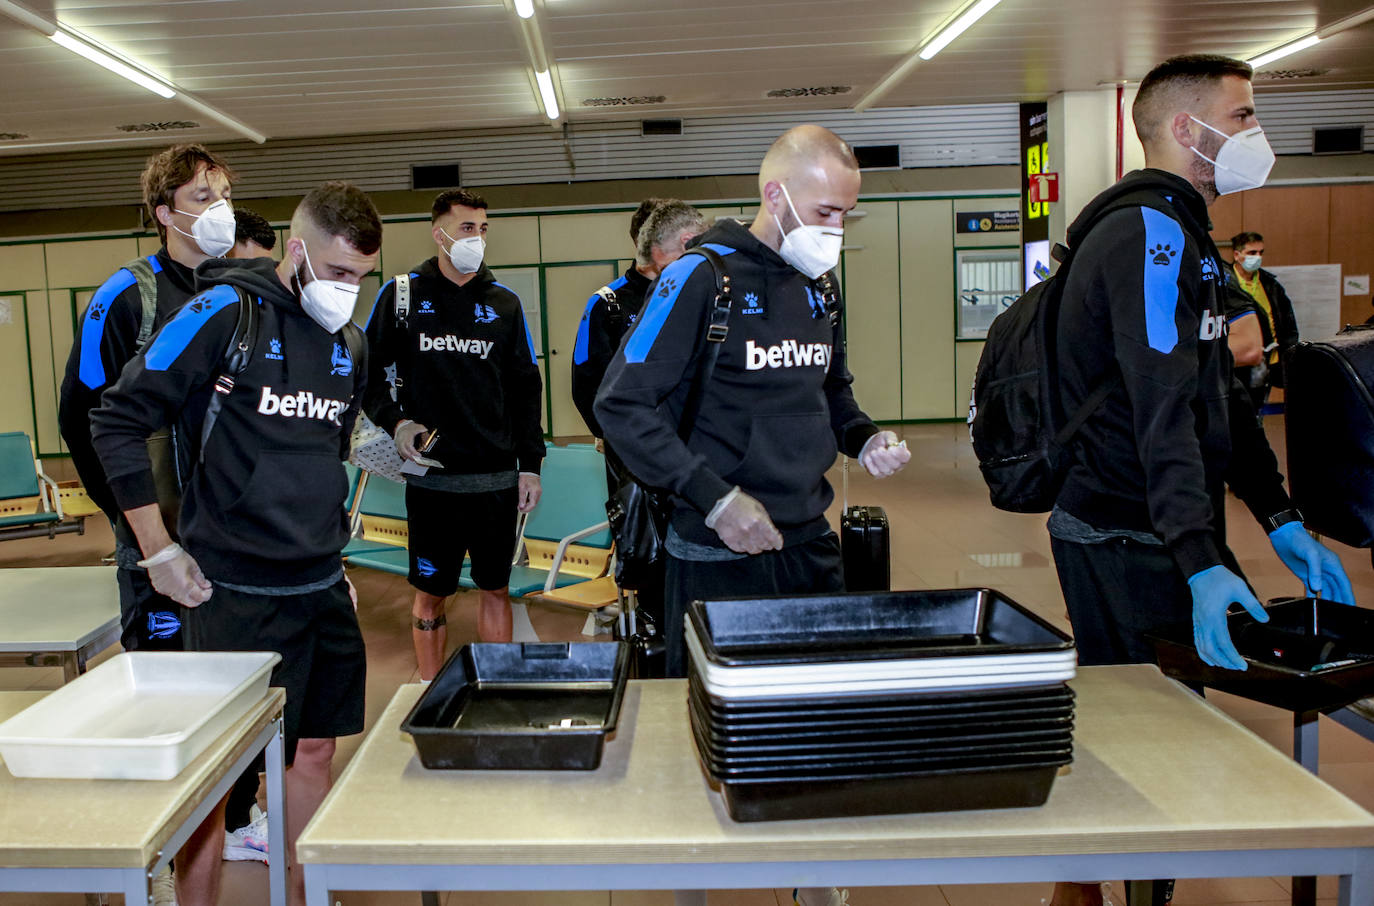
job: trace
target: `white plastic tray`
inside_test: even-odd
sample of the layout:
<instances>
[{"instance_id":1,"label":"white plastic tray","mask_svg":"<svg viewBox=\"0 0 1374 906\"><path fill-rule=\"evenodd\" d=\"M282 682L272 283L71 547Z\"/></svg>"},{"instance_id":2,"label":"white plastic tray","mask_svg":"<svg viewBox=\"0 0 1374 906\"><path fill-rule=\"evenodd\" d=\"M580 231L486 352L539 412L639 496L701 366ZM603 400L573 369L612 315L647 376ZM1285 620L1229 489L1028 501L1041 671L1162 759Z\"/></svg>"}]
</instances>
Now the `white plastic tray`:
<instances>
[{"instance_id":1,"label":"white plastic tray","mask_svg":"<svg viewBox=\"0 0 1374 906\"><path fill-rule=\"evenodd\" d=\"M266 694L270 672L281 656L271 652L135 652L118 654L0 725L0 756L15 777L156 780L172 779Z\"/></svg>"},{"instance_id":2,"label":"white plastic tray","mask_svg":"<svg viewBox=\"0 0 1374 906\"><path fill-rule=\"evenodd\" d=\"M712 686L745 687L780 685L870 682L899 682L944 679L957 682L978 677L1013 677L1068 670L1071 677L1076 666L1076 651L1072 649L1061 652L1005 655L954 656L915 659L823 662L817 663L758 666L723 666L708 659L692 621L685 619L685 634L689 651L700 677Z\"/></svg>"}]
</instances>

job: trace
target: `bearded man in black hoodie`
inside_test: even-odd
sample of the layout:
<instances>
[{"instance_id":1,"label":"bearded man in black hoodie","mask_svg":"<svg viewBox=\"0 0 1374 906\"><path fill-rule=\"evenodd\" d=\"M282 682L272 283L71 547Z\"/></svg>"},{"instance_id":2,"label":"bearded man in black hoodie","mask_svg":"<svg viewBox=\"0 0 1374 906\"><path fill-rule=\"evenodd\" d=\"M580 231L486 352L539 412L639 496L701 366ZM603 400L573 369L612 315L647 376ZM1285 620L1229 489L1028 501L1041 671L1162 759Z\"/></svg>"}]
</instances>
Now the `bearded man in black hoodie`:
<instances>
[{"instance_id":1,"label":"bearded man in black hoodie","mask_svg":"<svg viewBox=\"0 0 1374 906\"><path fill-rule=\"evenodd\" d=\"M348 535L344 504L348 483L342 464L367 380L363 363L354 363L350 348L365 349L350 320L361 281L375 266L381 241L381 222L368 196L349 183L329 182L309 193L295 211L284 259L211 260L195 271L200 290L129 364L92 416L94 443L114 495L138 541L151 582L158 591L189 609L193 647L199 650L273 650L283 655L271 683L288 689L285 714L288 859L294 863L294 841L329 789L335 737L361 732L366 664L352 590L339 557ZM145 442L148 434L176 420L202 441L186 484L178 527L183 547L172 541L159 509ZM221 802L177 856L177 893L182 906L216 903L225 805ZM245 368L227 373L224 357L238 331L240 305L256 305L257 323ZM303 876L292 874L291 902L304 903ZM206 419L211 399L218 400L217 417Z\"/></svg>"}]
</instances>

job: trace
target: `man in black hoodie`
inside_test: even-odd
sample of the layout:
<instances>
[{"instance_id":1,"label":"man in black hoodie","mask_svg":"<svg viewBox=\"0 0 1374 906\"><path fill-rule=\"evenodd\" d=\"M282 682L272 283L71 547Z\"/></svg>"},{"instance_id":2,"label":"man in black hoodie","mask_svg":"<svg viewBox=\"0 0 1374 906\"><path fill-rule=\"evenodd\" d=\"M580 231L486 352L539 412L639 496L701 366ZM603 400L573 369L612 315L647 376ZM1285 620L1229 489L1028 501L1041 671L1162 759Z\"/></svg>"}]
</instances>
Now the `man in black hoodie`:
<instances>
[{"instance_id":1,"label":"man in black hoodie","mask_svg":"<svg viewBox=\"0 0 1374 906\"><path fill-rule=\"evenodd\" d=\"M486 200L462 189L440 193L432 206L432 235L440 254L384 285L368 322L371 376L365 411L376 424L393 435L400 457L429 467L407 476L406 502L409 525L410 583L415 589L413 637L421 679L431 680L442 664L447 641L444 599L457 590L465 553L471 553L471 576L478 589L478 631L481 641L512 641L513 619L508 586L518 513L531 512L541 493L539 474L545 450L540 412L542 384L533 343L517 294L500 284L483 262L487 227Z\"/></svg>"},{"instance_id":2,"label":"man in black hoodie","mask_svg":"<svg viewBox=\"0 0 1374 906\"><path fill-rule=\"evenodd\" d=\"M1243 388L1232 379L1232 358L1227 346L1224 265L1209 235L1207 208L1220 194L1261 186L1274 159L1255 118L1250 65L1220 56L1187 56L1166 60L1143 79L1132 112L1147 164L1092 200L1068 231L1069 245L1075 249L1057 322L1057 365L1063 413L1074 413L1099 386L1113 386L1102 405L1088 418L1072 443L1070 471L1048 522L1052 546L1082 665L1151 662L1155 659L1145 634L1169 623L1192 622L1198 653L1210 664L1240 670L1247 666L1230 639L1225 613L1238 602L1259 620L1268 619L1225 545L1224 490L1227 482L1265 528L1278 555L1311 592L1353 604L1352 588L1337 557L1309 536L1282 485L1282 477ZM1101 902L1099 889L1066 884L1056 890L1055 905Z\"/></svg>"},{"instance_id":3,"label":"man in black hoodie","mask_svg":"<svg viewBox=\"0 0 1374 906\"><path fill-rule=\"evenodd\" d=\"M273 650L283 655L271 683L286 687L287 811L288 858L293 859L295 839L328 790L335 737L362 731L366 663L351 590L339 556L349 534L344 503L348 483L342 464L366 383L365 369L354 364L348 332L360 282L375 266L381 239L381 223L368 197L349 183L331 182L311 191L296 210L281 264L265 258L208 261L195 272L201 289L130 364L92 416L94 442L116 499L137 539L151 583L160 592L191 609L192 642L198 650ZM185 488L179 526L183 546L173 542L159 512L145 441L149 433L175 420L183 421L201 441ZM177 857L177 890L182 906L216 903L224 818L222 801ZM257 306L257 329L247 340L248 365L236 373L224 368L244 304ZM292 877L292 902L303 902L303 877Z\"/></svg>"},{"instance_id":4,"label":"man in black hoodie","mask_svg":"<svg viewBox=\"0 0 1374 906\"><path fill-rule=\"evenodd\" d=\"M210 258L226 255L234 243L235 221L228 202L235 175L223 160L199 144L178 144L149 157L140 180L147 215L157 227L163 246L155 253L119 269L96 290L78 324L60 392L59 427L84 488L113 524L116 542L115 554L121 609L121 643L125 650L184 649L184 609L155 591L136 561L140 559L135 538L111 493L91 439L91 412L99 406L102 393L115 383L126 364L195 292L193 269ZM141 281L130 268L144 271Z\"/></svg>"},{"instance_id":5,"label":"man in black hoodie","mask_svg":"<svg viewBox=\"0 0 1374 906\"><path fill-rule=\"evenodd\" d=\"M727 333L688 443L678 438L677 425L706 344L707 317L717 290L711 268L700 255L686 254L663 270L641 315L612 360L594 407L609 442L637 478L676 495L669 533L665 607L668 676L685 674L682 615L688 600L713 596L836 590L843 586L838 541L823 515L834 495L824 476L839 450L857 458L876 476L892 474L910 458L892 432L880 431L855 403L845 359L833 270L838 263L843 217L856 204L861 174L848 144L820 126L800 126L780 136L764 158L759 176L762 207L749 229L730 219L703 233L698 242L720 254L731 279L734 300Z\"/></svg>"}]
</instances>

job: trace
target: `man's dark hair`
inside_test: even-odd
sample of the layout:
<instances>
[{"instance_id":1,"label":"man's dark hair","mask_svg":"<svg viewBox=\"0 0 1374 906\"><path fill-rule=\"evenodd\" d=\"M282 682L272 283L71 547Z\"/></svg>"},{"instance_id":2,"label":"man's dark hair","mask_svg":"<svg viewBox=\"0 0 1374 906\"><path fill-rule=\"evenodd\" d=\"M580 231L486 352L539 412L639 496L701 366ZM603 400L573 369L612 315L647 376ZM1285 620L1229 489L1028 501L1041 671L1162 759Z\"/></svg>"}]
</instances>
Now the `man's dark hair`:
<instances>
[{"instance_id":1,"label":"man's dark hair","mask_svg":"<svg viewBox=\"0 0 1374 906\"><path fill-rule=\"evenodd\" d=\"M361 254L370 255L380 248L382 240L382 224L376 208L368 195L351 183L344 181L329 181L312 190L305 196L298 210L306 215L315 226L330 236L341 236Z\"/></svg>"},{"instance_id":2,"label":"man's dark hair","mask_svg":"<svg viewBox=\"0 0 1374 906\"><path fill-rule=\"evenodd\" d=\"M632 241L637 247L639 234L643 225L655 208L666 199L650 197L644 199L631 217L629 228L629 234Z\"/></svg>"},{"instance_id":3,"label":"man's dark hair","mask_svg":"<svg viewBox=\"0 0 1374 906\"><path fill-rule=\"evenodd\" d=\"M1252 80L1253 68L1244 61L1221 55L1205 54L1173 56L1158 65L1148 73L1142 81L1132 108L1132 117L1139 139L1147 145L1155 141L1162 118L1180 109L1174 102L1182 101L1181 107L1196 106L1201 99L1202 92L1215 86L1225 77L1232 76ZM1179 97L1190 94L1193 98Z\"/></svg>"},{"instance_id":4,"label":"man's dark hair","mask_svg":"<svg viewBox=\"0 0 1374 906\"><path fill-rule=\"evenodd\" d=\"M174 195L177 189L191 181L202 163L209 169L221 172L232 185L238 175L218 156L198 143L185 143L172 146L150 156L146 162L140 178L143 199L148 217L157 227L160 237L166 242L166 228L156 218L156 208L162 205L175 207Z\"/></svg>"},{"instance_id":5,"label":"man's dark hair","mask_svg":"<svg viewBox=\"0 0 1374 906\"><path fill-rule=\"evenodd\" d=\"M1263 236L1257 232L1249 231L1242 231L1231 238L1230 242L1233 249L1238 249L1253 242L1263 242Z\"/></svg>"},{"instance_id":6,"label":"man's dark hair","mask_svg":"<svg viewBox=\"0 0 1374 906\"><path fill-rule=\"evenodd\" d=\"M442 192L435 199L432 206L432 223L456 206L460 206L484 210L488 208L488 203L484 197L467 189L461 188Z\"/></svg>"},{"instance_id":7,"label":"man's dark hair","mask_svg":"<svg viewBox=\"0 0 1374 906\"><path fill-rule=\"evenodd\" d=\"M268 250L272 250L277 242L277 234L268 221L261 215L250 209L239 207L234 207L234 215L236 224L235 231L235 243L251 241Z\"/></svg>"}]
</instances>

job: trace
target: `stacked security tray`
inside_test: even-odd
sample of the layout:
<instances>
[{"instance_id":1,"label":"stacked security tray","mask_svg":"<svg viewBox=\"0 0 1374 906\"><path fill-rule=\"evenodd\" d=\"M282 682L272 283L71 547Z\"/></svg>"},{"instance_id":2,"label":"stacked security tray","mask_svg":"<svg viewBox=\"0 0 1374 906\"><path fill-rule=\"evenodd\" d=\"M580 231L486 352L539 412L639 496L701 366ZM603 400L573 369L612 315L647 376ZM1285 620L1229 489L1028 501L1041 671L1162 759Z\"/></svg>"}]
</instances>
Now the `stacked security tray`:
<instances>
[{"instance_id":1,"label":"stacked security tray","mask_svg":"<svg viewBox=\"0 0 1374 906\"><path fill-rule=\"evenodd\" d=\"M685 625L689 660L689 717L699 756L708 776L719 784L730 817L750 821L1043 805L1058 769L1072 760L1073 695L1065 684L1074 674L1076 659L1071 639L999 593L986 588L721 600L691 603Z\"/></svg>"}]
</instances>

